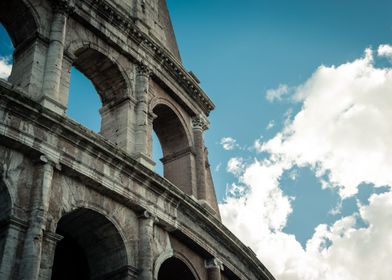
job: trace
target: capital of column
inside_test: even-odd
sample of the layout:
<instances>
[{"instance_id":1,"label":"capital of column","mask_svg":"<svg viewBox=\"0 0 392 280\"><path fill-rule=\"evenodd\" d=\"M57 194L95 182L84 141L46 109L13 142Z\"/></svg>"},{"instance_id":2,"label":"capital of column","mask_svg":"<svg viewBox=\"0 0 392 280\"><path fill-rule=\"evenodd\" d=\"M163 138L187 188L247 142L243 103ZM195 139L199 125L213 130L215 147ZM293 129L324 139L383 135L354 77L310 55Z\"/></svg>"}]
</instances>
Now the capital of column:
<instances>
[{"instance_id":1,"label":"capital of column","mask_svg":"<svg viewBox=\"0 0 392 280\"><path fill-rule=\"evenodd\" d=\"M137 66L137 75L142 76L149 78L152 74L152 72L151 68L144 64L145 63L140 62Z\"/></svg>"},{"instance_id":2,"label":"capital of column","mask_svg":"<svg viewBox=\"0 0 392 280\"><path fill-rule=\"evenodd\" d=\"M223 263L219 259L215 258L213 258L205 260L205 265L206 269L218 269L222 271L224 270Z\"/></svg>"},{"instance_id":3,"label":"capital of column","mask_svg":"<svg viewBox=\"0 0 392 280\"><path fill-rule=\"evenodd\" d=\"M74 1L72 0L51 0L51 4L53 9L55 13L60 13L66 15L67 15L73 12L75 7Z\"/></svg>"},{"instance_id":4,"label":"capital of column","mask_svg":"<svg viewBox=\"0 0 392 280\"><path fill-rule=\"evenodd\" d=\"M55 162L54 161L49 159L47 156L43 155L42 154L39 158L38 162L39 162L45 165L50 166L51 166L59 171L61 171L61 165L59 163Z\"/></svg>"},{"instance_id":5,"label":"capital of column","mask_svg":"<svg viewBox=\"0 0 392 280\"><path fill-rule=\"evenodd\" d=\"M204 131L208 129L209 128L209 124L207 119L200 115L199 115L192 118L192 123L193 129L198 129Z\"/></svg>"},{"instance_id":6,"label":"capital of column","mask_svg":"<svg viewBox=\"0 0 392 280\"><path fill-rule=\"evenodd\" d=\"M155 215L154 215L150 212L146 210L142 212L137 216L139 219L152 220L153 222L157 221L157 219Z\"/></svg>"}]
</instances>

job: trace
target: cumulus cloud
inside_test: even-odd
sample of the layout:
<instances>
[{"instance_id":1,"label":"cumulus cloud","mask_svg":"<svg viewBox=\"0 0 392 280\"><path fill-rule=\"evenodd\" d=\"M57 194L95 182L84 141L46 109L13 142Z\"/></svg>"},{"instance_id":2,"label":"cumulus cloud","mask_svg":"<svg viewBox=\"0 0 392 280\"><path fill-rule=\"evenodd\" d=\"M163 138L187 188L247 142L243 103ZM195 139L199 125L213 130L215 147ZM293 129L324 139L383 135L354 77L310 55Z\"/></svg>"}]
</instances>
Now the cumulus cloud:
<instances>
[{"instance_id":1,"label":"cumulus cloud","mask_svg":"<svg viewBox=\"0 0 392 280\"><path fill-rule=\"evenodd\" d=\"M266 95L267 100L271 102L282 100L283 97L289 93L289 88L288 86L284 84L280 84L277 88L267 90Z\"/></svg>"},{"instance_id":2,"label":"cumulus cloud","mask_svg":"<svg viewBox=\"0 0 392 280\"><path fill-rule=\"evenodd\" d=\"M378 55L384 57L385 57L389 60L392 61L392 46L388 45L380 45L378 49Z\"/></svg>"},{"instance_id":3,"label":"cumulus cloud","mask_svg":"<svg viewBox=\"0 0 392 280\"><path fill-rule=\"evenodd\" d=\"M254 144L256 152L264 152L255 156L267 154L267 158L257 159L251 163L232 161L232 169L226 169L239 177L235 187L247 191L238 196L229 196L220 206L223 221L233 232L255 251L262 261L279 280L350 280L389 279L392 271L389 261L392 255L392 191L382 194L372 195L367 205L358 205L359 211L351 216L343 217L331 225L320 224L314 229L314 234L304 247L291 235L283 232L292 211L292 199L284 194L279 185L282 175L296 167L310 167L319 178L324 187L335 188L343 200L357 194L359 185L365 183L377 186L392 186L392 147L392 126L390 122L392 115L392 68L377 68L374 63L374 53L367 49L364 56L354 61L337 66L320 66L306 82L295 89L294 98L302 103L302 109L292 117L288 118L283 129L270 140L257 139ZM384 47L378 50L378 55L386 55L388 48ZM358 219L364 221L367 226L358 229ZM339 212L339 205L334 210Z\"/></svg>"},{"instance_id":4,"label":"cumulus cloud","mask_svg":"<svg viewBox=\"0 0 392 280\"><path fill-rule=\"evenodd\" d=\"M234 158L231 158L228 162L227 167L227 171L235 175L240 174L245 166L244 164L244 160L242 158L238 157Z\"/></svg>"},{"instance_id":5,"label":"cumulus cloud","mask_svg":"<svg viewBox=\"0 0 392 280\"><path fill-rule=\"evenodd\" d=\"M8 58L4 57L0 57L0 78L3 79L7 79L11 73L12 68L12 64L10 62Z\"/></svg>"},{"instance_id":6,"label":"cumulus cloud","mask_svg":"<svg viewBox=\"0 0 392 280\"><path fill-rule=\"evenodd\" d=\"M235 139L231 137L223 137L220 142L223 148L224 149L228 151L230 150L234 150L238 145Z\"/></svg>"},{"instance_id":7,"label":"cumulus cloud","mask_svg":"<svg viewBox=\"0 0 392 280\"><path fill-rule=\"evenodd\" d=\"M312 166L316 171L318 177L327 176L332 186L338 188L342 199L356 194L361 183L370 183L376 186L392 185L392 177L390 173L392 166L392 126L390 122L392 115L392 68L381 69L374 66L372 51L368 50L365 56L352 62L335 67L321 66L306 83L298 88L295 94L298 99L303 101L302 109L286 127L272 139L264 143L261 150L268 152L281 160L289 161L300 166Z\"/></svg>"}]
</instances>

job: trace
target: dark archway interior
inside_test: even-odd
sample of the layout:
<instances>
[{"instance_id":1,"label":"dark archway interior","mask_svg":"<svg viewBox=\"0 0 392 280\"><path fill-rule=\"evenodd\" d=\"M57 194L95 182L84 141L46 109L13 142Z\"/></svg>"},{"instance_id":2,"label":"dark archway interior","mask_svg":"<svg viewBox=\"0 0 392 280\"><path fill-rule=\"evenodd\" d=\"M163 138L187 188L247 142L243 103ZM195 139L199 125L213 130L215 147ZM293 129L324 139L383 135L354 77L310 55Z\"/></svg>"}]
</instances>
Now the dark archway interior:
<instances>
[{"instance_id":1,"label":"dark archway interior","mask_svg":"<svg viewBox=\"0 0 392 280\"><path fill-rule=\"evenodd\" d=\"M168 106L164 105L158 105L153 109L153 113L157 116L153 123L153 128L160 142L162 148L163 156L166 157L182 150L189 146L187 136L184 128L181 122L178 117Z\"/></svg>"},{"instance_id":2,"label":"dark archway interior","mask_svg":"<svg viewBox=\"0 0 392 280\"><path fill-rule=\"evenodd\" d=\"M165 261L161 266L158 275L158 280L196 280L195 276L193 274L186 264L179 259L178 258L172 257Z\"/></svg>"},{"instance_id":3,"label":"dark archway interior","mask_svg":"<svg viewBox=\"0 0 392 280\"><path fill-rule=\"evenodd\" d=\"M10 196L7 188L2 180L1 176L0 179L0 224L10 218L11 210L12 205ZM6 236L6 231L7 233L6 227L0 227L0 261L4 253L4 249Z\"/></svg>"},{"instance_id":4,"label":"dark archway interior","mask_svg":"<svg viewBox=\"0 0 392 280\"><path fill-rule=\"evenodd\" d=\"M10 36L14 46L16 47L26 39L31 37L37 29L37 25L34 18L29 10L23 2L19 0L6 1L2 0L4 1L0 1L0 21L4 26Z\"/></svg>"},{"instance_id":5,"label":"dark archway interior","mask_svg":"<svg viewBox=\"0 0 392 280\"><path fill-rule=\"evenodd\" d=\"M0 178L0 221L2 221L8 219L11 213L11 200L10 195L6 186L3 181L1 177Z\"/></svg>"},{"instance_id":6,"label":"dark archway interior","mask_svg":"<svg viewBox=\"0 0 392 280\"><path fill-rule=\"evenodd\" d=\"M58 222L57 233L64 237L56 246L52 276L53 280L74 279L109 279L117 271L127 266L127 257L125 247L121 237L113 224L102 215L88 209L79 209L66 215Z\"/></svg>"},{"instance_id":7,"label":"dark archway interior","mask_svg":"<svg viewBox=\"0 0 392 280\"><path fill-rule=\"evenodd\" d=\"M73 64L78 70L91 80L99 95L103 104L104 105L111 101L118 99L126 95L127 84L118 66L103 54L91 48L82 48L75 53L77 58Z\"/></svg>"},{"instance_id":8,"label":"dark archway interior","mask_svg":"<svg viewBox=\"0 0 392 280\"><path fill-rule=\"evenodd\" d=\"M91 279L90 274L88 263L87 259L84 252L82 248L75 239L68 235L64 233L59 232L64 238L57 244L55 252L55 259L53 268L52 273L52 279L61 280L70 280L68 279L78 280Z\"/></svg>"},{"instance_id":9,"label":"dark archway interior","mask_svg":"<svg viewBox=\"0 0 392 280\"><path fill-rule=\"evenodd\" d=\"M161 160L163 164L163 176L170 181L186 193L191 195L193 193L192 186L192 151L190 148L191 145L184 126L175 112L169 107L163 104L159 104L152 110L156 117L153 122L153 128L159 141L163 157Z\"/></svg>"}]
</instances>

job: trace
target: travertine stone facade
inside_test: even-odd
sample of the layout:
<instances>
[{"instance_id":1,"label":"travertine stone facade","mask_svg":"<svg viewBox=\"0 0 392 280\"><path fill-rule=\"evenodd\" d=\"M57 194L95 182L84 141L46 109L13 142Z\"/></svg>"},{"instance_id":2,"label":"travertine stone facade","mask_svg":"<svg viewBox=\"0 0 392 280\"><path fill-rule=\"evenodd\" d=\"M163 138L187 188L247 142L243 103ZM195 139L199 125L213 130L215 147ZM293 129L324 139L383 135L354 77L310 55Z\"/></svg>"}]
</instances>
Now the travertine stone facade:
<instances>
[{"instance_id":1,"label":"travertine stone facade","mask_svg":"<svg viewBox=\"0 0 392 280\"><path fill-rule=\"evenodd\" d=\"M221 224L203 133L208 127L208 116L214 105L200 87L197 78L185 70L182 64L165 0L5 0L0 2L0 21L8 31L15 48L13 69L8 81L0 80L0 279L124 279L157 280L176 279L218 280L233 279L274 279L252 252ZM102 102L100 134L94 133L68 118L67 114L71 67L75 67L92 81ZM157 134L163 151L164 178L153 172L152 147L152 131Z\"/></svg>"}]
</instances>

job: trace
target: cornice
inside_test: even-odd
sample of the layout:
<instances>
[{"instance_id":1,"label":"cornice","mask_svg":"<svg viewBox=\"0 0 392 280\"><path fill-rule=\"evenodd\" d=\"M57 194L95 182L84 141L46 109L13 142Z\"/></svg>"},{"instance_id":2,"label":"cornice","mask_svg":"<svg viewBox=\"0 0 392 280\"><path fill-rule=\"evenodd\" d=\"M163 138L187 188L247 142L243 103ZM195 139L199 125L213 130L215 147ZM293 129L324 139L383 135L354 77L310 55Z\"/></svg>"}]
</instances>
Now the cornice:
<instances>
[{"instance_id":1,"label":"cornice","mask_svg":"<svg viewBox=\"0 0 392 280\"><path fill-rule=\"evenodd\" d=\"M192 75L186 71L180 62L164 47L158 42L154 40L151 36L144 33L135 23L134 19L127 15L121 12L121 10L115 7L106 0L87 0L83 2L88 5L99 15L112 25L118 27L118 29L146 50L146 52L151 54L154 59L165 68L177 82L186 92L200 107L207 116L216 107L211 100L201 88L198 83ZM81 5L77 0L76 2L76 6Z\"/></svg>"}]
</instances>

